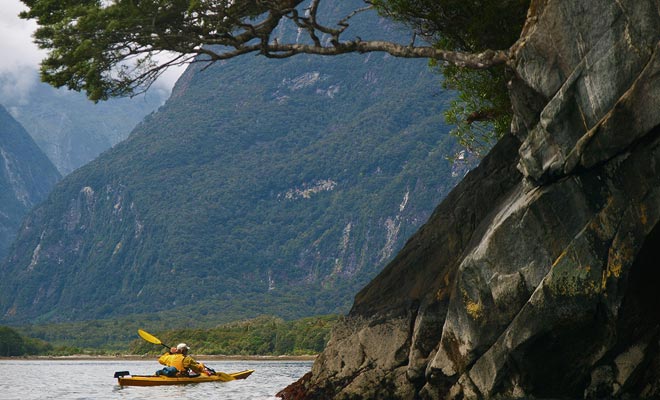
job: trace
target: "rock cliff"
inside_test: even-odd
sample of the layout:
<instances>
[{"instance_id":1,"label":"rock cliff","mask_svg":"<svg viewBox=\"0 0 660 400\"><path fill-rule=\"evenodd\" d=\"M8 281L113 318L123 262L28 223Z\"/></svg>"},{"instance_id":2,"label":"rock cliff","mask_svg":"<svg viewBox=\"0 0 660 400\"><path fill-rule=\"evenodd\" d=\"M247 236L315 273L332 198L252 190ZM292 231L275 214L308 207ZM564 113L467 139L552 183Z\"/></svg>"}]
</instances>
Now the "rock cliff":
<instances>
[{"instance_id":1,"label":"rock cliff","mask_svg":"<svg viewBox=\"0 0 660 400\"><path fill-rule=\"evenodd\" d=\"M21 224L23 218L31 208L46 198L51 189L61 177L51 162L39 148L20 123L13 118L1 104L0 106L0 260L5 256Z\"/></svg>"},{"instance_id":2,"label":"rock cliff","mask_svg":"<svg viewBox=\"0 0 660 400\"><path fill-rule=\"evenodd\" d=\"M351 312L339 325L309 374L279 394L286 399L328 399L377 398L400 399L485 399L497 397L594 398L631 396L637 398L660 397L660 300L658 259L660 255L660 50L660 3L632 0L533 0L521 38L512 49L510 90L515 114L511 135L501 140L488 157L459 184L381 274L357 295Z\"/></svg>"}]
</instances>

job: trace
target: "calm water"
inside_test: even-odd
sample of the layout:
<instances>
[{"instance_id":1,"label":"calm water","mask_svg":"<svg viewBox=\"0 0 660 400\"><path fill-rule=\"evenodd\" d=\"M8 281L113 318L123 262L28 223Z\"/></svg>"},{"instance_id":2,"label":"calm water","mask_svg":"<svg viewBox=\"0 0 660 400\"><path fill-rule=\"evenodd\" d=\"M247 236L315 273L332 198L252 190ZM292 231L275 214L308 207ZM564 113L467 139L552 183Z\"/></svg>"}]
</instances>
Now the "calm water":
<instances>
[{"instance_id":1,"label":"calm water","mask_svg":"<svg viewBox=\"0 0 660 400\"><path fill-rule=\"evenodd\" d=\"M198 359L218 371L235 372L247 369L255 369L254 373L247 379L221 383L214 382L190 385L151 387L120 387L113 376L115 371L129 371L133 374L153 374L159 367L158 361L100 360L0 360L0 399L6 400L77 399L141 399L160 400L184 399L207 400L215 399L230 400L274 400L277 392L298 379L311 369L312 362L306 361L205 361L202 356Z\"/></svg>"}]
</instances>

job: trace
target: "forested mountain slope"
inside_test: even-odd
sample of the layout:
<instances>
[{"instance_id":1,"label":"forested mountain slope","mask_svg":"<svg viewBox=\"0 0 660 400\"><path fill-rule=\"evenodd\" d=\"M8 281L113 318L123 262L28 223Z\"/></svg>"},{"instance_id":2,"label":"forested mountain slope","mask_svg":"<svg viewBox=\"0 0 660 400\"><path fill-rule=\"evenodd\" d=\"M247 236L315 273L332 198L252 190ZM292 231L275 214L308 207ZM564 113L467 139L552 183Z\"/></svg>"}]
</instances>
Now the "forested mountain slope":
<instances>
[{"instance_id":1,"label":"forested mountain slope","mask_svg":"<svg viewBox=\"0 0 660 400\"><path fill-rule=\"evenodd\" d=\"M168 103L143 121L128 139L64 179L46 203L32 211L11 255L1 269L0 304L2 320L14 323L99 318L184 307L187 314L216 314L226 320L268 313L286 317L346 311L355 293L384 266L465 172L454 170L445 157L457 149L443 122L442 110L451 96L440 89L440 76L430 71L425 61L400 60L381 54L332 58L300 57L284 60L246 57L203 68L203 64L190 67L179 80ZM381 21L374 20L368 29L391 29Z\"/></svg>"}]
</instances>

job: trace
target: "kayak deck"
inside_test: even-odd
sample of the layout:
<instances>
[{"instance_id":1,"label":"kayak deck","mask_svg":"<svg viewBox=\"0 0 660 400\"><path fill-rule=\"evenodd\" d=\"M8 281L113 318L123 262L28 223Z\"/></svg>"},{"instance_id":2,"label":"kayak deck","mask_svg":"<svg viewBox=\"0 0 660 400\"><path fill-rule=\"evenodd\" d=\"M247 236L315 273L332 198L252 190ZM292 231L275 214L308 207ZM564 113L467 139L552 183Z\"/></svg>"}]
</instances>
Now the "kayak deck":
<instances>
[{"instance_id":1,"label":"kayak deck","mask_svg":"<svg viewBox=\"0 0 660 400\"><path fill-rule=\"evenodd\" d=\"M223 382L240 379L247 379L255 370L245 370L238 372L231 373L217 372L210 376L204 374L194 377L169 377L162 375L158 376L154 375L131 375L126 371L119 373L114 373L117 378L120 386L149 386L172 385L176 385L209 382Z\"/></svg>"}]
</instances>

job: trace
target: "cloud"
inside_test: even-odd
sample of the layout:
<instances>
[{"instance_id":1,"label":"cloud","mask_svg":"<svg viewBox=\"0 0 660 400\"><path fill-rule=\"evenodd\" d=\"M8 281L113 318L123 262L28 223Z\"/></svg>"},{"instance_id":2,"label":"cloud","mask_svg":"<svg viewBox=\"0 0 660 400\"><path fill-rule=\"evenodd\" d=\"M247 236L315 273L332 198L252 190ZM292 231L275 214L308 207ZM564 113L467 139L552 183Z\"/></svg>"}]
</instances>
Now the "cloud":
<instances>
[{"instance_id":1,"label":"cloud","mask_svg":"<svg viewBox=\"0 0 660 400\"><path fill-rule=\"evenodd\" d=\"M34 44L31 37L37 25L34 21L21 19L17 15L27 8L18 0L3 0L3 11L0 15L0 34L3 39L0 43L0 52L4 55L0 60L0 71L4 72L9 70L14 71L20 68L30 67L35 71L38 67L39 62L45 53Z\"/></svg>"},{"instance_id":2,"label":"cloud","mask_svg":"<svg viewBox=\"0 0 660 400\"><path fill-rule=\"evenodd\" d=\"M165 90L169 94L174 85L181 75L185 70L186 66L174 66L167 69L156 81L152 86L150 90L155 89L161 91ZM170 59L174 53L165 52L155 56L154 58L157 60L161 60L165 61Z\"/></svg>"},{"instance_id":3,"label":"cloud","mask_svg":"<svg viewBox=\"0 0 660 400\"><path fill-rule=\"evenodd\" d=\"M19 13L27 8L20 0L2 0L2 10L0 17L0 55L0 98L15 103L20 103L27 100L30 91L39 83L38 71L40 61L45 57L46 52L38 48L33 42L32 35L37 27L36 22L32 20L25 20L18 17ZM154 85L152 89L169 92L185 68L173 68L165 73Z\"/></svg>"},{"instance_id":4,"label":"cloud","mask_svg":"<svg viewBox=\"0 0 660 400\"><path fill-rule=\"evenodd\" d=\"M25 9L24 5L18 0L3 0L3 11L0 15L0 35L3 39L0 43L0 82L0 92L3 97L10 97L18 100L38 82L38 73L39 63L44 54L32 41L32 33L36 28L36 22L23 20L18 17L19 12Z\"/></svg>"}]
</instances>

